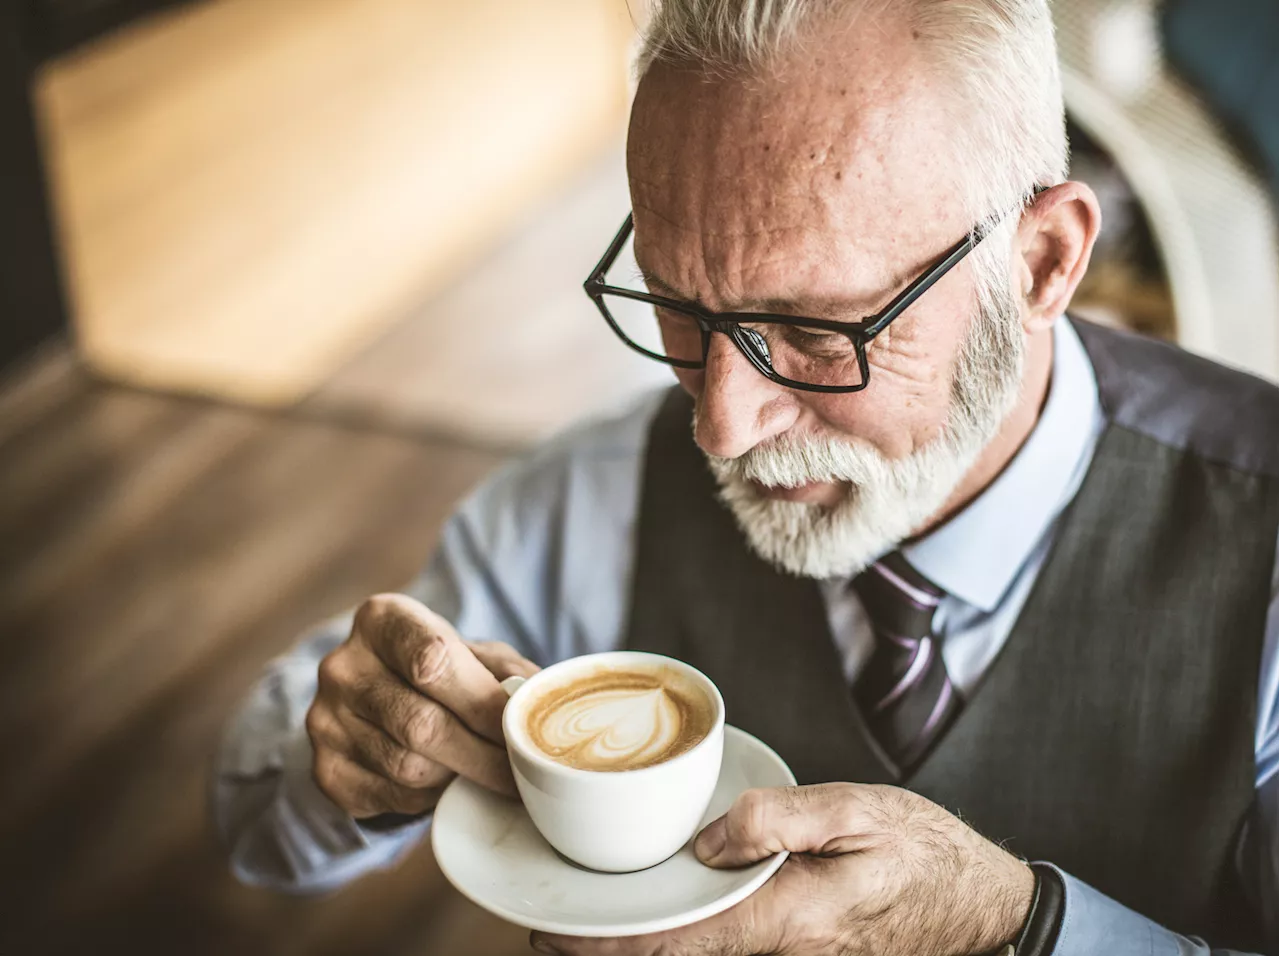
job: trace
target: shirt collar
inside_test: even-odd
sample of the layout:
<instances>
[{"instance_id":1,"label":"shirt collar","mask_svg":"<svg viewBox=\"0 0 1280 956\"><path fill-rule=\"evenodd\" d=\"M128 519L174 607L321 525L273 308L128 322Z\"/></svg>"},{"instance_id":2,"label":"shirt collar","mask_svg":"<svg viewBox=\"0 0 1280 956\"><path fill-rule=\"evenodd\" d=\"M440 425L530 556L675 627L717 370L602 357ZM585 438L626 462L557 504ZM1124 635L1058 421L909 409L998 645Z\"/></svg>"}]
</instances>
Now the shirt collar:
<instances>
[{"instance_id":1,"label":"shirt collar","mask_svg":"<svg viewBox=\"0 0 1280 956\"><path fill-rule=\"evenodd\" d=\"M1050 389L1043 410L1028 439L995 481L962 511L933 532L903 548L903 554L919 572L958 599L990 613L995 608L1032 552L1077 490L1093 454L1103 419L1094 372L1077 334L1064 316L1055 323Z\"/></svg>"}]
</instances>

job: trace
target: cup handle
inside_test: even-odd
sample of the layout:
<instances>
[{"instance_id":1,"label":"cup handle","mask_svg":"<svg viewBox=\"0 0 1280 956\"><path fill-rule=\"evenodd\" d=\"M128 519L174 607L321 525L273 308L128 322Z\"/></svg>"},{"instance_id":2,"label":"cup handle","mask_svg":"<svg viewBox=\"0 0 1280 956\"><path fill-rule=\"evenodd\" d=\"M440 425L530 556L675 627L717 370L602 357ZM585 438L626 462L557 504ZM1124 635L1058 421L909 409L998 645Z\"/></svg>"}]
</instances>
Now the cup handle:
<instances>
[{"instance_id":1,"label":"cup handle","mask_svg":"<svg viewBox=\"0 0 1280 956\"><path fill-rule=\"evenodd\" d=\"M526 678L517 675L513 675L500 682L500 687L504 690L508 697L512 696L525 682Z\"/></svg>"}]
</instances>

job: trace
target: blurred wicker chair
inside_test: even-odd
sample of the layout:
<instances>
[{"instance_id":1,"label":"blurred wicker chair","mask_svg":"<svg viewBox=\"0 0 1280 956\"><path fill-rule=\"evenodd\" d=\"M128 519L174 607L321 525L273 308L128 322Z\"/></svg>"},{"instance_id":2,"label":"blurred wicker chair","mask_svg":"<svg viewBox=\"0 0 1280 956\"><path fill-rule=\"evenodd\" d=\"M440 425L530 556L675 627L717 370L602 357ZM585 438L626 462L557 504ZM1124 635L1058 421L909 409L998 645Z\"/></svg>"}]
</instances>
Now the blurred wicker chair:
<instances>
[{"instance_id":1,"label":"blurred wicker chair","mask_svg":"<svg viewBox=\"0 0 1280 956\"><path fill-rule=\"evenodd\" d=\"M1169 69L1162 58L1155 0L1058 0L1054 5L1067 111L1072 122L1111 157L1140 206L1165 278L1172 307L1167 328L1153 327L1152 303L1130 283L1114 281L1115 270L1105 259L1097 264L1095 285L1081 290L1082 312L1100 309L1120 322L1174 339L1187 348L1274 379L1277 373L1277 255L1275 205L1258 172L1250 166L1194 91Z\"/></svg>"}]
</instances>

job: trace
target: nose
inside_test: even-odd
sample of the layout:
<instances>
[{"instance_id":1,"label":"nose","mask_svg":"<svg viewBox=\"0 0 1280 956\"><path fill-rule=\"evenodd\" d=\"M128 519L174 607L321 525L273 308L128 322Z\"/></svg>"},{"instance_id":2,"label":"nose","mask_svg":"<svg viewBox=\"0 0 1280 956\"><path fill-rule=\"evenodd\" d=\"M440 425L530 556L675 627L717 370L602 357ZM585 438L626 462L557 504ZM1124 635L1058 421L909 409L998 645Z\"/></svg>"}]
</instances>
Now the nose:
<instances>
[{"instance_id":1,"label":"nose","mask_svg":"<svg viewBox=\"0 0 1280 956\"><path fill-rule=\"evenodd\" d=\"M710 338L705 367L692 383L685 382L696 399L695 440L705 453L718 457L733 458L741 456L761 442L786 432L799 416L798 405L791 390L772 382L754 368L726 334L713 333Z\"/></svg>"}]
</instances>

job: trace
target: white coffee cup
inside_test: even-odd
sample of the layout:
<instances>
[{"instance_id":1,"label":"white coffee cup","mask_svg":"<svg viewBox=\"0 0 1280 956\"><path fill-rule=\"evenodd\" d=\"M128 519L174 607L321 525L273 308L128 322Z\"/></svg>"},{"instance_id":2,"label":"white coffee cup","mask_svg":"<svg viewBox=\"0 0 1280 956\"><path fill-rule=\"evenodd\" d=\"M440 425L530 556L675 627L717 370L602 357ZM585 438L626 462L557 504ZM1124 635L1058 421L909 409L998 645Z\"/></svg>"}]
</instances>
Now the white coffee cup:
<instances>
[{"instance_id":1,"label":"white coffee cup","mask_svg":"<svg viewBox=\"0 0 1280 956\"><path fill-rule=\"evenodd\" d=\"M510 696L503 715L503 727L513 773L526 810L540 833L564 856L585 867L603 872L629 872L648 868L672 856L693 837L710 800L720 773L724 738L724 702L717 688L706 676L685 662L645 652L619 651L586 655L557 663L527 679L511 677L501 683ZM541 688L606 668L629 669L671 668L701 689L714 704L716 717L709 733L692 748L664 762L632 770L602 771L580 769L556 762L536 748L525 730L528 705L537 699Z\"/></svg>"}]
</instances>

